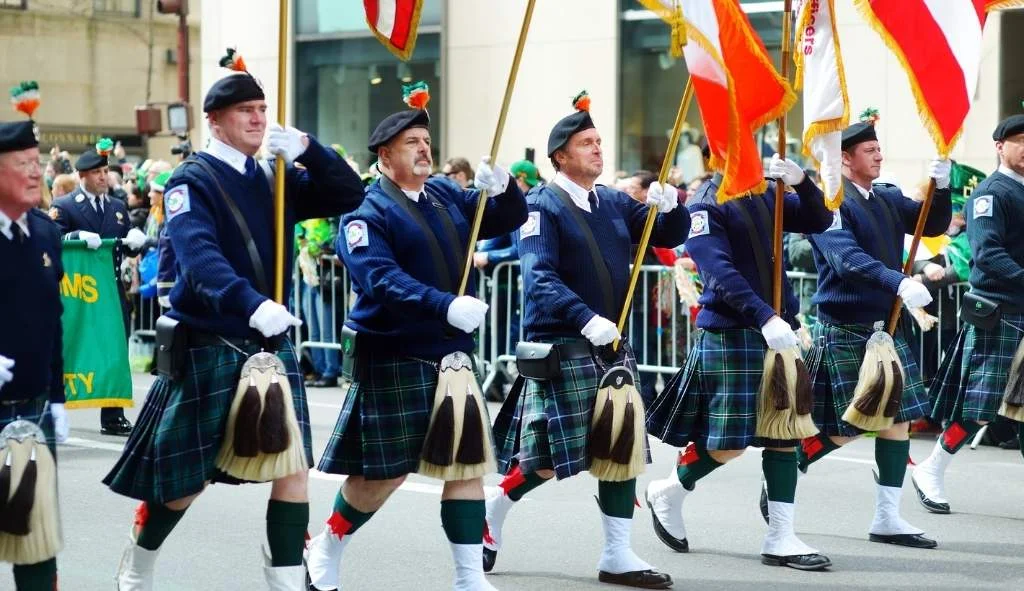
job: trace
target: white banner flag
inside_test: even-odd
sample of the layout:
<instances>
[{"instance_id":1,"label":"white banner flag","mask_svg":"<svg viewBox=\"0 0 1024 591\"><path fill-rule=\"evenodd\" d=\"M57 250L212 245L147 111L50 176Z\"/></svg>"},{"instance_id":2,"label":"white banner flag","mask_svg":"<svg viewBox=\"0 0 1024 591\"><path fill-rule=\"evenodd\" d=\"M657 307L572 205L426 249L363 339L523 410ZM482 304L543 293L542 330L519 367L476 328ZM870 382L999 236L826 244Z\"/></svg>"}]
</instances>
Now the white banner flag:
<instances>
[{"instance_id":1,"label":"white banner flag","mask_svg":"<svg viewBox=\"0 0 1024 591\"><path fill-rule=\"evenodd\" d=\"M841 147L841 133L849 124L849 103L839 41L834 18L834 0L801 0L797 13L794 53L797 89L803 87L803 110L804 118L803 151L814 163L818 169L828 207L833 210L839 208L843 195Z\"/></svg>"}]
</instances>

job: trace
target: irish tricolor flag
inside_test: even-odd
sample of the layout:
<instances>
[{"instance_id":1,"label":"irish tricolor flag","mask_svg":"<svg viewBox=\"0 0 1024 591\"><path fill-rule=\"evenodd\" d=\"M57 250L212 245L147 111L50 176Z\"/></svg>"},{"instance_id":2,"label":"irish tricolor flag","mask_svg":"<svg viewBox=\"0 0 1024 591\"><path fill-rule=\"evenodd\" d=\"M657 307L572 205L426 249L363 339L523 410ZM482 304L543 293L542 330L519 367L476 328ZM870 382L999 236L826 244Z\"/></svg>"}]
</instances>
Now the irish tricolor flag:
<instances>
[{"instance_id":1,"label":"irish tricolor flag","mask_svg":"<svg viewBox=\"0 0 1024 591\"><path fill-rule=\"evenodd\" d=\"M412 56L415 45L422 4L422 0L363 0L366 15L366 19L370 29L382 44L401 60L406 61Z\"/></svg>"},{"instance_id":2,"label":"irish tricolor flag","mask_svg":"<svg viewBox=\"0 0 1024 591\"><path fill-rule=\"evenodd\" d=\"M855 4L868 22L881 36L900 61L908 75L922 119L934 141L939 154L946 158L959 135L977 86L980 65L982 33L988 10L1024 5L1020 0L855 0Z\"/></svg>"}]
</instances>

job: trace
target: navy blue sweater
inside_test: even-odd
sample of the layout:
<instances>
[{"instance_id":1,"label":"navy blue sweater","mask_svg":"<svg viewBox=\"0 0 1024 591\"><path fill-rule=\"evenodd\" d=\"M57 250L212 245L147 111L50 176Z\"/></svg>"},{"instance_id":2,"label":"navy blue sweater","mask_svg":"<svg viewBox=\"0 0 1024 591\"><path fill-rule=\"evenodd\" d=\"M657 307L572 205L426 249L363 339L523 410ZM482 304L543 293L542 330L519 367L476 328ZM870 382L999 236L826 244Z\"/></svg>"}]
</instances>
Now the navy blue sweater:
<instances>
[{"instance_id":1,"label":"navy blue sweater","mask_svg":"<svg viewBox=\"0 0 1024 591\"><path fill-rule=\"evenodd\" d=\"M599 208L590 212L577 208L590 228L611 278L614 309L607 309L594 271L592 255L573 215L550 186L529 193L527 200L531 218L527 226L516 233L525 291L524 327L526 339L543 341L556 337L580 337L582 328L597 314L617 323L628 284L632 246L639 242L648 212L647 206L616 190L598 185ZM672 248L684 242L689 226L689 220L684 207L677 207L673 212L658 215L651 239L651 245Z\"/></svg>"},{"instance_id":2,"label":"navy blue sweater","mask_svg":"<svg viewBox=\"0 0 1024 591\"><path fill-rule=\"evenodd\" d=\"M865 200L850 180L844 179L844 200L829 229L810 238L819 275L817 292L813 298L822 319L833 324L870 324L887 319L897 295L899 284L906 277L902 272L904 236L914 231L922 204L905 197L897 186L876 183L872 188L873 197ZM932 206L924 230L925 236L939 236L947 230L951 217L950 189L935 190Z\"/></svg>"},{"instance_id":3,"label":"navy blue sweater","mask_svg":"<svg viewBox=\"0 0 1024 591\"><path fill-rule=\"evenodd\" d=\"M982 296L1015 308L1024 308L1024 185L1001 172L995 172L979 184L973 192L964 210L967 221L967 233L973 257L969 279L972 291Z\"/></svg>"},{"instance_id":4,"label":"navy blue sweater","mask_svg":"<svg viewBox=\"0 0 1024 591\"><path fill-rule=\"evenodd\" d=\"M472 336L447 324L447 312L460 283L470 226L480 196L477 190L462 190L446 179L429 178L417 203L401 193L396 196L419 210L436 239L445 260L449 276L446 282L436 269L427 238L407 212L387 194L378 180L369 187L364 203L355 211L343 217L336 248L350 274L357 299L345 324L359 333L359 350L398 356L412 356L436 360L455 351L471 352L474 345ZM505 192L488 199L479 235L485 239L509 233L526 219L526 207L522 194L513 181ZM451 215L459 244L452 244L442 220L442 215ZM467 296L475 293L475 273L471 273Z\"/></svg>"},{"instance_id":5,"label":"navy blue sweater","mask_svg":"<svg viewBox=\"0 0 1024 591\"><path fill-rule=\"evenodd\" d=\"M723 205L716 203L719 176L701 186L688 204L691 217L691 231L685 247L698 267L704 286L699 302L702 307L697 318L697 327L707 329L746 328L759 329L776 314L771 304L771 284L775 196L775 181L770 179L766 192L761 195L732 200ZM832 221L832 214L824 204L822 192L807 178L796 187L796 194L786 192L783 211L783 231L809 234L824 231ZM799 326L795 316L799 311L799 302L787 278L783 283L783 311L780 315L795 328ZM765 277L769 283L765 285L756 262L755 250L763 254ZM747 213L755 228L753 233L742 212ZM755 199L761 200L766 207L758 207ZM757 236L756 242L752 240L752 234Z\"/></svg>"},{"instance_id":6,"label":"navy blue sweater","mask_svg":"<svg viewBox=\"0 0 1024 591\"><path fill-rule=\"evenodd\" d=\"M0 400L26 400L48 396L50 401L56 403L64 403L62 340L60 282L64 274L61 256L61 235L57 225L38 209L28 212L29 235L24 241L10 240L0 233L0 309L3 319L0 331L0 354L15 361L12 371L13 380L0 389Z\"/></svg>"},{"instance_id":7,"label":"navy blue sweater","mask_svg":"<svg viewBox=\"0 0 1024 591\"><path fill-rule=\"evenodd\" d=\"M257 290L256 275L239 227L213 181L196 164L177 168L165 189L164 201L168 217L166 229L176 261L177 281L169 294L172 308L168 315L194 328L228 337L250 337L256 335L249 325L249 317L268 297ZM327 150L311 137L309 146L297 160L305 169L290 167L286 170L285 247L284 276L290 285L292 261L291 248L295 222L305 219L336 216L354 209L363 199L363 187L357 174L332 150ZM246 220L264 267L268 289L273 289L275 261L273 234L273 196L270 184L261 170L252 178L241 174L226 163L204 152L198 156L214 169L221 185L230 195Z\"/></svg>"}]
</instances>

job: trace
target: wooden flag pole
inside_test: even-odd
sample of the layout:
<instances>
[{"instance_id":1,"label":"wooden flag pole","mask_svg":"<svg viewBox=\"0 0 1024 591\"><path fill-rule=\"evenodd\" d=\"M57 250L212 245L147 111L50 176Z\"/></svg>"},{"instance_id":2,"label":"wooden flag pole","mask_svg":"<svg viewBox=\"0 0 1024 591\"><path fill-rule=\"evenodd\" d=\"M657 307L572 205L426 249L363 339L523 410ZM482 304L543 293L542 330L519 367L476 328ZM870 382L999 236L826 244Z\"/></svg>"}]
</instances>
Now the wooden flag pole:
<instances>
[{"instance_id":1,"label":"wooden flag pole","mask_svg":"<svg viewBox=\"0 0 1024 591\"><path fill-rule=\"evenodd\" d=\"M776 188L773 229L773 284L772 303L776 314L782 316L782 287L784 278L783 251L783 217L785 193L785 186L780 178L776 182ZM791 33L792 9L792 0L785 0L784 5L781 57L781 75L788 83L792 44ZM784 111L778 119L778 134L777 151L780 159L785 159L787 150L786 139L786 114Z\"/></svg>"},{"instance_id":2,"label":"wooden flag pole","mask_svg":"<svg viewBox=\"0 0 1024 591\"><path fill-rule=\"evenodd\" d=\"M511 68L507 82L503 100L489 155L491 167L495 165L497 159L500 142L515 84L536 0L528 0ZM475 250L483 217L486 207L488 196L486 190L481 190L479 196L468 244L464 268L458 292L459 296L465 295L473 265ZM513 178L509 182L516 182Z\"/></svg>"},{"instance_id":3,"label":"wooden flag pole","mask_svg":"<svg viewBox=\"0 0 1024 591\"><path fill-rule=\"evenodd\" d=\"M284 264L286 253L284 241L285 235L285 186L286 164L284 157L280 155L276 157L274 205L275 267L274 290L274 298L277 303L285 305L285 289ZM288 14L289 4L288 0L279 0L278 72L277 120L284 127L287 113L286 107Z\"/></svg>"},{"instance_id":4,"label":"wooden flag pole","mask_svg":"<svg viewBox=\"0 0 1024 591\"><path fill-rule=\"evenodd\" d=\"M920 210L907 260L904 265L903 273L908 276L911 274L917 251L919 247L930 210L932 205L934 192L936 188L936 182L934 178L930 178L925 197ZM890 314L887 330L890 335L894 335L899 321L902 309L902 298L897 296Z\"/></svg>"}]
</instances>

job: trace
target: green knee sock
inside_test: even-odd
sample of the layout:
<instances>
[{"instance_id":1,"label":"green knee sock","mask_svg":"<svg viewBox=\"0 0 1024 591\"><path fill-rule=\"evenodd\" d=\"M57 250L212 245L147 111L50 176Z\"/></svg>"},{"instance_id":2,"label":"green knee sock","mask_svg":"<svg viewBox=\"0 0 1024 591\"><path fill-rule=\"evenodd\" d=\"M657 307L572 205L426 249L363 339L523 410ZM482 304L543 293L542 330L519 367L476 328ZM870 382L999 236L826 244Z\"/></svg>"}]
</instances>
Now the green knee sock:
<instances>
[{"instance_id":1,"label":"green knee sock","mask_svg":"<svg viewBox=\"0 0 1024 591\"><path fill-rule=\"evenodd\" d=\"M677 470L677 476L686 490L693 490L697 481L723 465L712 458L704 446L691 443L687 447L680 458Z\"/></svg>"},{"instance_id":2,"label":"green knee sock","mask_svg":"<svg viewBox=\"0 0 1024 591\"><path fill-rule=\"evenodd\" d=\"M57 574L56 559L52 558L42 562L25 565L14 565L13 570L16 591L52 591L57 588L56 579Z\"/></svg>"},{"instance_id":3,"label":"green knee sock","mask_svg":"<svg viewBox=\"0 0 1024 591\"><path fill-rule=\"evenodd\" d=\"M441 519L443 528L450 542L454 544L480 544L483 538L485 522L485 501L481 500L441 500Z\"/></svg>"},{"instance_id":4,"label":"green knee sock","mask_svg":"<svg viewBox=\"0 0 1024 591\"><path fill-rule=\"evenodd\" d=\"M903 485L909 456L910 440L895 440L876 438L875 443L875 457L878 470L878 483L883 486L901 488Z\"/></svg>"},{"instance_id":5,"label":"green knee sock","mask_svg":"<svg viewBox=\"0 0 1024 591\"><path fill-rule=\"evenodd\" d=\"M302 564L302 558L309 518L309 502L298 503L281 501L270 499L268 503L266 517L266 527L268 543L271 555L271 566L276 567L298 566Z\"/></svg>"},{"instance_id":6,"label":"green knee sock","mask_svg":"<svg viewBox=\"0 0 1024 591\"><path fill-rule=\"evenodd\" d=\"M144 502L136 509L137 545L147 550L153 551L159 548L183 516L187 509L179 511L171 509L165 505L154 503Z\"/></svg>"},{"instance_id":7,"label":"green knee sock","mask_svg":"<svg viewBox=\"0 0 1024 591\"><path fill-rule=\"evenodd\" d=\"M981 428L983 426L975 421L953 420L943 431L939 439L940 446L947 452L954 455L965 443L974 437Z\"/></svg>"},{"instance_id":8,"label":"green knee sock","mask_svg":"<svg viewBox=\"0 0 1024 591\"><path fill-rule=\"evenodd\" d=\"M352 534L369 520L374 514L374 512L362 512L354 508L345 500L342 487L337 493L334 506L334 510L327 522L328 526L334 535L340 539L346 535Z\"/></svg>"},{"instance_id":9,"label":"green knee sock","mask_svg":"<svg viewBox=\"0 0 1024 591\"><path fill-rule=\"evenodd\" d=\"M504 491L511 501L517 502L528 492L538 487L547 481L535 472L524 474L517 464L503 479L499 485Z\"/></svg>"},{"instance_id":10,"label":"green knee sock","mask_svg":"<svg viewBox=\"0 0 1024 591\"><path fill-rule=\"evenodd\" d=\"M598 481L599 488L598 495L601 508L603 513L611 517L630 519L632 518L635 505L636 478L625 481L618 482Z\"/></svg>"},{"instance_id":11,"label":"green knee sock","mask_svg":"<svg viewBox=\"0 0 1024 591\"><path fill-rule=\"evenodd\" d=\"M797 458L795 453L769 450L764 450L762 456L762 469L766 482L768 499L775 502L794 503L797 483Z\"/></svg>"},{"instance_id":12,"label":"green knee sock","mask_svg":"<svg viewBox=\"0 0 1024 591\"><path fill-rule=\"evenodd\" d=\"M840 447L827 435L823 433L818 433L816 435L803 439L797 449L796 453L798 461L798 466L801 471L806 473L808 466Z\"/></svg>"}]
</instances>

